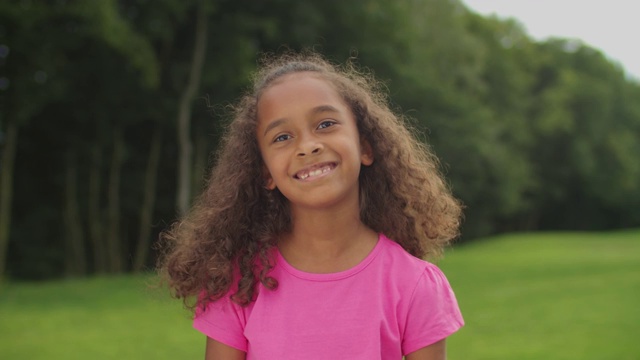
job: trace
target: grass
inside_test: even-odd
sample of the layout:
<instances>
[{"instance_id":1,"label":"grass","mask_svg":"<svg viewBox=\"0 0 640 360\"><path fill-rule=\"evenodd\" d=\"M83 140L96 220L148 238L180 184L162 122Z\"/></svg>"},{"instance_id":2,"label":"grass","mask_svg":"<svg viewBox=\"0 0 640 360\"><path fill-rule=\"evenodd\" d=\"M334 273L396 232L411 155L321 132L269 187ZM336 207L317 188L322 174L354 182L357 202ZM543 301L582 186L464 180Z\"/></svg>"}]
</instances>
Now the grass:
<instances>
[{"instance_id":1,"label":"grass","mask_svg":"<svg viewBox=\"0 0 640 360\"><path fill-rule=\"evenodd\" d=\"M439 264L447 275L456 293L466 321L465 327L448 340L449 359L595 359L640 359L640 230L608 233L542 233L500 236L451 249ZM40 283L7 283L0 290L0 359L203 359L204 338L191 327L188 313L181 308L181 304L158 290L149 290L150 276L123 276Z\"/></svg>"},{"instance_id":2,"label":"grass","mask_svg":"<svg viewBox=\"0 0 640 360\"><path fill-rule=\"evenodd\" d=\"M203 359L204 339L195 330L191 330L189 315L181 306L179 301L172 300L159 290L152 290L147 284L152 282L152 276L122 276L66 281L56 281L39 284L10 284L0 291L0 359L79 359Z\"/></svg>"},{"instance_id":3,"label":"grass","mask_svg":"<svg viewBox=\"0 0 640 360\"><path fill-rule=\"evenodd\" d=\"M440 264L455 290L467 324L460 332L449 339L449 358L456 359L640 359L640 256L640 231L621 231L610 233L560 233L507 235L453 249Z\"/></svg>"}]
</instances>

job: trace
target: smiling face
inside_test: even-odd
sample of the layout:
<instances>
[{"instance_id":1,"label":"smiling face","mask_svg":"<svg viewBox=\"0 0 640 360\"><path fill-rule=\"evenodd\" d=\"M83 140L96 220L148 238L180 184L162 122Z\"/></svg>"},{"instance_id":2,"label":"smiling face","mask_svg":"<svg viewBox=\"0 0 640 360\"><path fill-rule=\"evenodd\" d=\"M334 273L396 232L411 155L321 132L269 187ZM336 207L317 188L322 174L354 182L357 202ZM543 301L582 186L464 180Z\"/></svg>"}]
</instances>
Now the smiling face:
<instances>
[{"instance_id":1,"label":"smiling face","mask_svg":"<svg viewBox=\"0 0 640 360\"><path fill-rule=\"evenodd\" d=\"M373 161L372 152L369 145L360 139L355 119L351 111L337 92L328 82L309 72L286 75L265 90L258 101L258 123L256 136L261 153L266 166L265 175L267 188L272 190L276 188L289 200L293 208L326 208L340 204L349 204L357 206L359 193L358 180L361 165L371 165Z\"/></svg>"}]
</instances>

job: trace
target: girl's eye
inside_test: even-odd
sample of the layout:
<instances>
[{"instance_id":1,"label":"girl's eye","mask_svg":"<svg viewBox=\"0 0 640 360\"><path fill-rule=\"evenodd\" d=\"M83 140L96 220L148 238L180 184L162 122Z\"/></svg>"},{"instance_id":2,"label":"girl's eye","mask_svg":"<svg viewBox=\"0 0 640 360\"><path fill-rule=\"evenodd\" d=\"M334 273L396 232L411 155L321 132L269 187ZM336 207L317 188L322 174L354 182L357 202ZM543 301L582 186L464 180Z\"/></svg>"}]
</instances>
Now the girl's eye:
<instances>
[{"instance_id":1,"label":"girl's eye","mask_svg":"<svg viewBox=\"0 0 640 360\"><path fill-rule=\"evenodd\" d=\"M285 141L291 138L291 136L287 134L282 134L284 135L280 135L274 139L274 142L280 142Z\"/></svg>"},{"instance_id":2,"label":"girl's eye","mask_svg":"<svg viewBox=\"0 0 640 360\"><path fill-rule=\"evenodd\" d=\"M334 121L325 120L327 121L323 121L319 124L318 129L324 129L332 126L336 124L335 123Z\"/></svg>"}]
</instances>

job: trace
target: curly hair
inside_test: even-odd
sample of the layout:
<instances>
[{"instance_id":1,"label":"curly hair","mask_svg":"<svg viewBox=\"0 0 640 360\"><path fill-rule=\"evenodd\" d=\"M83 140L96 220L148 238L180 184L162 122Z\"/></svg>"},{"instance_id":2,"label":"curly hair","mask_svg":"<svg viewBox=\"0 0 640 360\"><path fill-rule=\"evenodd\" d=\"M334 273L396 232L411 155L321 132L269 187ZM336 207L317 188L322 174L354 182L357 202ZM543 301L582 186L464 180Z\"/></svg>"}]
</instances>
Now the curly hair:
<instances>
[{"instance_id":1,"label":"curly hair","mask_svg":"<svg viewBox=\"0 0 640 360\"><path fill-rule=\"evenodd\" d=\"M158 265L175 297L182 299L187 307L194 310L220 298L233 289L232 301L244 306L255 299L258 282L271 291L277 287L277 280L268 275L274 264L272 255L278 236L291 230L291 220L287 200L278 190L268 191L264 188L264 164L256 141L257 105L263 92L285 75L300 72L311 72L333 85L354 114L360 135L371 145L375 161L371 166L362 166L359 179L361 220L365 225L397 242L409 253L419 258L440 256L446 244L458 235L462 206L452 195L439 170L438 161L431 149L414 137L405 119L390 110L386 93L372 75L359 70L351 62L341 66L333 65L314 52L265 58L254 79L254 85L233 109L234 116L218 150L217 160L204 191L188 214L161 235L165 249Z\"/></svg>"}]
</instances>

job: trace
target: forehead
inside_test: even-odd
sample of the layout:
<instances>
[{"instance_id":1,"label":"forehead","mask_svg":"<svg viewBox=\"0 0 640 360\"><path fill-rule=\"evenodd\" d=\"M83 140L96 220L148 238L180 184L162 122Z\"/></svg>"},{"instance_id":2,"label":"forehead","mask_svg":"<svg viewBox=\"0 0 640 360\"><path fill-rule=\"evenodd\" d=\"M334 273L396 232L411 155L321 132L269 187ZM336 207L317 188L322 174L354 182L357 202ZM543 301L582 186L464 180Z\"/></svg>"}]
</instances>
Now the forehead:
<instances>
[{"instance_id":1,"label":"forehead","mask_svg":"<svg viewBox=\"0 0 640 360\"><path fill-rule=\"evenodd\" d=\"M341 108L343 110L347 110L347 105L334 86L328 81L317 74L310 72L302 72L300 73L288 74L277 80L265 90L261 95L258 102L258 116L259 120L264 117L279 116L284 116L284 114L273 114L273 112L289 112L297 110L302 110L306 107L322 105L330 105Z\"/></svg>"}]
</instances>

